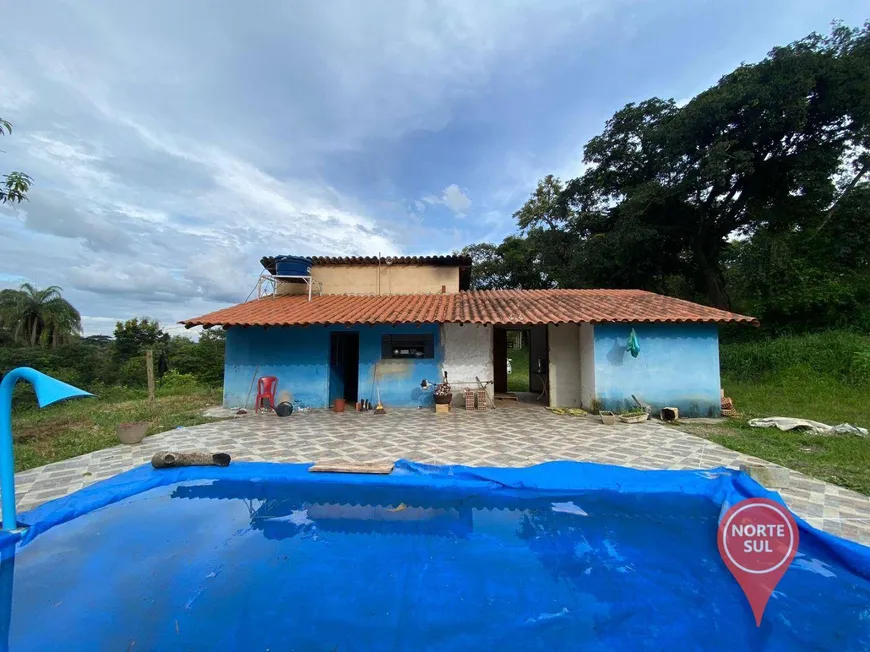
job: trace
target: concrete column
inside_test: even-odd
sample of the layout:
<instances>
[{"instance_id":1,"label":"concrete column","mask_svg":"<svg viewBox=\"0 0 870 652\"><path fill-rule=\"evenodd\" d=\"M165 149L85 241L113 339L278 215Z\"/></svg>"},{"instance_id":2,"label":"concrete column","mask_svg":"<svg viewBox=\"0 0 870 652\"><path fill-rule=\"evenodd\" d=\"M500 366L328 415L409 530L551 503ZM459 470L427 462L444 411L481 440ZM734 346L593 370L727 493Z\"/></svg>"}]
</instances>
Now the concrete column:
<instances>
[{"instance_id":1,"label":"concrete column","mask_svg":"<svg viewBox=\"0 0 870 652\"><path fill-rule=\"evenodd\" d=\"M580 328L575 324L548 325L549 362L550 382L550 405L554 407L581 407L581 365L580 342Z\"/></svg>"},{"instance_id":2,"label":"concrete column","mask_svg":"<svg viewBox=\"0 0 870 652\"><path fill-rule=\"evenodd\" d=\"M443 346L443 355L442 370L447 371L454 397L454 403L464 405L464 395L463 391L466 387L477 389L475 375L482 381L493 381L493 328L489 326L479 326L468 324L462 326L454 323L441 324L441 342ZM493 385L489 383L486 390L492 399Z\"/></svg>"},{"instance_id":3,"label":"concrete column","mask_svg":"<svg viewBox=\"0 0 870 652\"><path fill-rule=\"evenodd\" d=\"M582 407L586 409L593 409L595 401L595 356L594 325L587 323L582 323L579 328L580 367L581 385L580 395Z\"/></svg>"}]
</instances>

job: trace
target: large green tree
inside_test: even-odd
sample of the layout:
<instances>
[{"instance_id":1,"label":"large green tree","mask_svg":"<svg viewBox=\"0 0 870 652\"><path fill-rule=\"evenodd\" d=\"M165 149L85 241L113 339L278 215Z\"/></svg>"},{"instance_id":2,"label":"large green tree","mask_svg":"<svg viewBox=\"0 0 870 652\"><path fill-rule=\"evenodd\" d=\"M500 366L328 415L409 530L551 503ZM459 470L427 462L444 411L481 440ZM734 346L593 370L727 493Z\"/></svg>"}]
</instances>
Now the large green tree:
<instances>
[{"instance_id":1,"label":"large green tree","mask_svg":"<svg viewBox=\"0 0 870 652\"><path fill-rule=\"evenodd\" d=\"M835 219L827 219L827 213L821 213L798 228L784 231L763 227L755 231L751 237L732 243L726 265L726 278L736 305L742 310L758 317L771 329L789 331L819 329L835 327L855 327L865 331L870 330L870 183L860 183L840 202Z\"/></svg>"},{"instance_id":2,"label":"large green tree","mask_svg":"<svg viewBox=\"0 0 870 652\"><path fill-rule=\"evenodd\" d=\"M527 289L540 289L554 286L539 256L539 250L533 247L527 238L509 236L501 244L481 243L464 247L458 254L470 256L472 260L471 279L471 289L477 290L506 289L510 288Z\"/></svg>"},{"instance_id":3,"label":"large green tree","mask_svg":"<svg viewBox=\"0 0 870 652\"><path fill-rule=\"evenodd\" d=\"M223 381L225 352L226 332L218 327L201 332L197 343L184 336L175 336L171 338L168 348L169 368L180 373L191 374L204 383L219 385Z\"/></svg>"},{"instance_id":4,"label":"large green tree","mask_svg":"<svg viewBox=\"0 0 870 652\"><path fill-rule=\"evenodd\" d=\"M8 289L0 291L0 327L8 331L14 340L25 342L32 346L39 344L54 347L67 343L81 332L81 317L78 311L66 300L61 296L61 287L55 286L39 289L29 283L23 283L18 290Z\"/></svg>"},{"instance_id":5,"label":"large green tree","mask_svg":"<svg viewBox=\"0 0 870 652\"><path fill-rule=\"evenodd\" d=\"M3 176L0 182L0 204L9 203L19 203L26 199L26 195L32 183L31 177L25 173L14 171ZM10 123L0 117L0 136L5 135L10 135L12 131L12 127Z\"/></svg>"},{"instance_id":6,"label":"large green tree","mask_svg":"<svg viewBox=\"0 0 870 652\"><path fill-rule=\"evenodd\" d=\"M123 363L130 359L144 354L145 349L151 349L155 351L155 358L158 363L170 340L170 336L162 330L157 320L144 317L130 319L123 322L117 322L114 332L114 347L113 356L118 363Z\"/></svg>"},{"instance_id":7,"label":"large green tree","mask_svg":"<svg viewBox=\"0 0 870 652\"><path fill-rule=\"evenodd\" d=\"M603 132L589 141L584 150L587 172L562 187L557 179L545 178L525 206L516 215L521 231L555 284L562 286L640 287L657 290L675 289L723 308L731 305L724 269L734 238L800 231L808 238L810 225L821 234L837 221L845 200L860 186L870 169L870 25L857 30L836 25L828 37L815 34L785 47L776 48L761 62L743 65L680 108L673 100L652 99L624 107L608 121Z\"/></svg>"}]
</instances>

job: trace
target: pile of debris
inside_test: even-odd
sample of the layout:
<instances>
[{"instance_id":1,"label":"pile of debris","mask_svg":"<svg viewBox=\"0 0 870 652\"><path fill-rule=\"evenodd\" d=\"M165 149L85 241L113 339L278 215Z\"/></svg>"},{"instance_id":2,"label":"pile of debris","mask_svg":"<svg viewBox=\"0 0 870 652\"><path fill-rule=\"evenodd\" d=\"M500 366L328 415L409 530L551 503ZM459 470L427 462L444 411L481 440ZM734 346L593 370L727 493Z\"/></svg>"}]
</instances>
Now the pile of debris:
<instances>
[{"instance_id":1,"label":"pile of debris","mask_svg":"<svg viewBox=\"0 0 870 652\"><path fill-rule=\"evenodd\" d=\"M561 415L580 416L585 416L589 415L589 412L581 408L570 408L552 407L548 406L546 409L551 412L555 414Z\"/></svg>"},{"instance_id":2,"label":"pile of debris","mask_svg":"<svg viewBox=\"0 0 870 652\"><path fill-rule=\"evenodd\" d=\"M735 408L733 401L730 397L726 397L723 388L720 392L720 401L721 415L725 417L737 417L740 415Z\"/></svg>"}]
</instances>

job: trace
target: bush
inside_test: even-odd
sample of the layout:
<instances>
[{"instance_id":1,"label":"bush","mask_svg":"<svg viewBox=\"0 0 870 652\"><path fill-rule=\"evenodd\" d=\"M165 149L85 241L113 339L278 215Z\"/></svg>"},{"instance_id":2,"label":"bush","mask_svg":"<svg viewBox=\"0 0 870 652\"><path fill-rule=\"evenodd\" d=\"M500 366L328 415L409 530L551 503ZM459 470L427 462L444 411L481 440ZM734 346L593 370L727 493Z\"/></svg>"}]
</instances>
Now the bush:
<instances>
[{"instance_id":1,"label":"bush","mask_svg":"<svg viewBox=\"0 0 870 652\"><path fill-rule=\"evenodd\" d=\"M92 343L85 340L79 340L73 343L53 349L41 347L18 346L0 347L0 373L4 373L14 368L23 366L32 367L42 372L87 390L97 383L115 383L117 372L113 367L108 346Z\"/></svg>"},{"instance_id":2,"label":"bush","mask_svg":"<svg viewBox=\"0 0 870 652\"><path fill-rule=\"evenodd\" d=\"M147 386L147 377L146 364L144 356L137 356L126 361L120 366L118 374L118 380L121 385L128 387L143 387Z\"/></svg>"},{"instance_id":3,"label":"bush","mask_svg":"<svg viewBox=\"0 0 870 652\"><path fill-rule=\"evenodd\" d=\"M101 396L143 391L147 384L144 353L141 351L124 360L118 354L117 343L107 336L92 336L78 339L59 347L29 346L0 339L0 376L16 367L31 367L80 388ZM163 393L177 393L192 389L198 390L223 384L225 332L220 329L203 332L198 343L179 336L154 347L155 376ZM32 391L21 383L13 394L13 405L16 411L30 409L37 406ZM162 381L160 373L168 369L167 373L175 372L175 376ZM120 388L117 393L112 387Z\"/></svg>"},{"instance_id":4,"label":"bush","mask_svg":"<svg viewBox=\"0 0 870 652\"><path fill-rule=\"evenodd\" d=\"M162 378L160 382L160 388L166 390L193 389L197 387L198 383L197 378L192 374L184 373L180 373L174 370L169 370Z\"/></svg>"},{"instance_id":5,"label":"bush","mask_svg":"<svg viewBox=\"0 0 870 652\"><path fill-rule=\"evenodd\" d=\"M823 375L847 383L864 383L870 381L870 337L847 331L828 331L823 333L779 337L774 339L735 343L722 344L720 354L721 372L731 380L744 381L766 380L774 376Z\"/></svg>"},{"instance_id":6,"label":"bush","mask_svg":"<svg viewBox=\"0 0 870 652\"><path fill-rule=\"evenodd\" d=\"M147 397L147 389L143 388L138 388L122 387L117 385L95 384L89 390L98 398L102 401L111 402L118 402L143 399Z\"/></svg>"},{"instance_id":7,"label":"bush","mask_svg":"<svg viewBox=\"0 0 870 652\"><path fill-rule=\"evenodd\" d=\"M860 350L855 352L852 363L851 374L854 379L859 382L870 382L870 349Z\"/></svg>"}]
</instances>

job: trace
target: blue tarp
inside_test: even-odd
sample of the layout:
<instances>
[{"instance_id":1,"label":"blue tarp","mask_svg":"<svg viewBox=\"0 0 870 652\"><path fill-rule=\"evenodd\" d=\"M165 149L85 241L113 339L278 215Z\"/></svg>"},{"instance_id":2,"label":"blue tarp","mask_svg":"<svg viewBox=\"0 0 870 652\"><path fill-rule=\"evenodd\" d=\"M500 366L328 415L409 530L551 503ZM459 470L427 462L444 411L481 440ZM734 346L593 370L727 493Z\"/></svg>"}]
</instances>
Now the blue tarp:
<instances>
[{"instance_id":1,"label":"blue tarp","mask_svg":"<svg viewBox=\"0 0 870 652\"><path fill-rule=\"evenodd\" d=\"M575 462L557 462L517 469L429 466L400 460L390 476L309 474L306 465L235 463L228 468L135 469L24 514L25 533L0 537L0 621L9 649L324 649L499 649L512 650L673 648L706 649L865 649L870 647L870 549L814 529L801 520L800 552L769 603L761 628L756 628L747 602L717 554L717 521L729 506L752 495L782 501L743 474L723 468L701 471L647 471Z\"/></svg>"}]
</instances>

